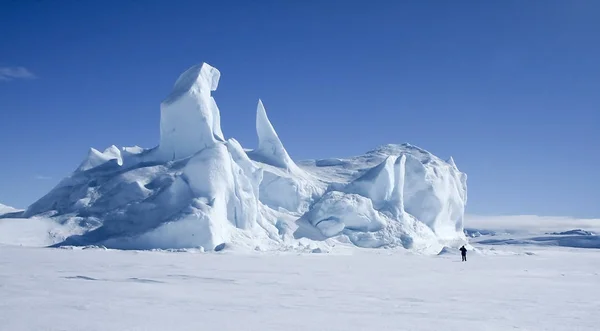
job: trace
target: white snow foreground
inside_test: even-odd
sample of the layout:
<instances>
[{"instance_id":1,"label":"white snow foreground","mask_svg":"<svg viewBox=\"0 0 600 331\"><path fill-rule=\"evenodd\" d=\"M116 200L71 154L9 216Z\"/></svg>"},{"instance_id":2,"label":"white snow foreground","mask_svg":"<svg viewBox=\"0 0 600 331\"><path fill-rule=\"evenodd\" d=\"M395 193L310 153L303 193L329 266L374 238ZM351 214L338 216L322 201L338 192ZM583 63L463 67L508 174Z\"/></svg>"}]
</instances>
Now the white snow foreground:
<instances>
[{"instance_id":1,"label":"white snow foreground","mask_svg":"<svg viewBox=\"0 0 600 331\"><path fill-rule=\"evenodd\" d=\"M262 102L258 102L256 123L259 145L255 150L245 151L234 138L226 139L220 127L220 112L211 94L218 86L220 71L204 62L185 71L176 82L173 90L161 104L160 145L151 149L111 146L103 152L93 149L73 174L60 182L53 190L33 204L18 217L31 218L50 218L59 226L78 229L71 234L51 239L57 246L74 245L102 245L107 247L128 249L181 248L201 248L205 250L219 250L228 245L262 250L281 249L325 249L337 243L364 247L402 247L423 253L436 254L445 246L456 247L467 242L462 227L467 198L466 175L459 171L452 159L446 162L423 150L410 145L388 145L354 158L305 161L296 164L288 154L268 118Z\"/></svg>"},{"instance_id":2,"label":"white snow foreground","mask_svg":"<svg viewBox=\"0 0 600 331\"><path fill-rule=\"evenodd\" d=\"M0 246L0 329L13 331L116 330L165 331L230 330L299 331L312 330L341 331L366 330L457 331L556 330L597 331L600 319L598 251L550 247L508 247L469 252L467 263L460 263L460 255L418 256L409 252L334 248L330 254L307 254L291 252L268 252L250 255L224 251L215 254L108 250L89 247L65 247L61 249Z\"/></svg>"}]
</instances>

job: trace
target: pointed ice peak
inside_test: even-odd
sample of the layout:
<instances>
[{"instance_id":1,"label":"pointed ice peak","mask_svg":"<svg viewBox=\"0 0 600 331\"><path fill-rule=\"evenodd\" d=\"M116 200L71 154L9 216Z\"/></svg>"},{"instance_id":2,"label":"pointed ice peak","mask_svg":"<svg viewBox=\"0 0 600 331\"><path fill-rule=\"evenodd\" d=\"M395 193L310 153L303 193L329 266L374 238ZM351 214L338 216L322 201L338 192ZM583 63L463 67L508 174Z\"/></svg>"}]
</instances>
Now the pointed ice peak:
<instances>
[{"instance_id":1,"label":"pointed ice peak","mask_svg":"<svg viewBox=\"0 0 600 331\"><path fill-rule=\"evenodd\" d=\"M259 144L258 149L262 149L268 145L273 144L283 147L283 146L278 136L267 115L266 110L263 103L261 99L259 99L257 107L256 124L256 128L258 136Z\"/></svg>"},{"instance_id":2,"label":"pointed ice peak","mask_svg":"<svg viewBox=\"0 0 600 331\"><path fill-rule=\"evenodd\" d=\"M162 159L167 160L186 158L207 147L212 146L219 141L225 141L220 125L220 112L210 92L216 90L220 77L220 72L215 68L205 63L201 63L190 68L180 75L168 97L161 103L160 142L160 154Z\"/></svg>"},{"instance_id":3,"label":"pointed ice peak","mask_svg":"<svg viewBox=\"0 0 600 331\"><path fill-rule=\"evenodd\" d=\"M452 166L452 167L457 168L457 167L454 160L452 156L450 156L450 157L446 162Z\"/></svg>"},{"instance_id":4,"label":"pointed ice peak","mask_svg":"<svg viewBox=\"0 0 600 331\"><path fill-rule=\"evenodd\" d=\"M251 156L258 161L262 162L290 170L298 168L285 149L267 116L265 108L260 98L257 106L256 127L258 138L258 148L249 153Z\"/></svg>"}]
</instances>

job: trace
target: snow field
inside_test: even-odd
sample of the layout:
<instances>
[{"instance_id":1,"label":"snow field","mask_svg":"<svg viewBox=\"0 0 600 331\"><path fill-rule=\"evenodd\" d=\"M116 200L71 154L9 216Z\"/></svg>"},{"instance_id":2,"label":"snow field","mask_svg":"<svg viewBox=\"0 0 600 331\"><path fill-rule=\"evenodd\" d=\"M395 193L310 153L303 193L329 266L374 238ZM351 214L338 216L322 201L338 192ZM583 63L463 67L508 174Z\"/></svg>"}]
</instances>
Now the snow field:
<instances>
[{"instance_id":1,"label":"snow field","mask_svg":"<svg viewBox=\"0 0 600 331\"><path fill-rule=\"evenodd\" d=\"M499 330L596 330L600 322L600 257L595 250L567 249L510 246L510 250L491 250L481 246L479 252L469 252L468 262L462 263L454 250L439 256L414 255L403 250L385 250L343 249L326 254L264 253L208 253L149 251L119 251L96 249L49 249L0 246L0 325L2 330L22 331L37 330L173 330L408 330Z\"/></svg>"}]
</instances>

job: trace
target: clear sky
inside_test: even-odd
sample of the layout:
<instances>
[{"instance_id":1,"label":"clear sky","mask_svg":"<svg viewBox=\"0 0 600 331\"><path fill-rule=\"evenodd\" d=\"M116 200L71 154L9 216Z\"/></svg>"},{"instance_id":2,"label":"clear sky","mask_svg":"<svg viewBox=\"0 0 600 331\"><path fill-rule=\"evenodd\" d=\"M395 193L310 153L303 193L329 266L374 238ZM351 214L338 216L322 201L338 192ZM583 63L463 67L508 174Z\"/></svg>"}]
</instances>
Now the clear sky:
<instances>
[{"instance_id":1,"label":"clear sky","mask_svg":"<svg viewBox=\"0 0 600 331\"><path fill-rule=\"evenodd\" d=\"M238 139L247 149L256 146L254 119L258 97L264 101L269 117L293 159L355 156L383 144L410 142L444 158L453 156L459 168L468 174L469 201L466 212L480 214L526 214L600 217L600 1L392 1L388 0L350 1L155 1L151 0L101 1L0 0L0 202L22 208L35 201L78 166L91 146L103 150L109 145L155 147L159 138L159 105L181 72L202 60L218 68L222 74L219 88L214 94L221 111L224 135Z\"/></svg>"}]
</instances>

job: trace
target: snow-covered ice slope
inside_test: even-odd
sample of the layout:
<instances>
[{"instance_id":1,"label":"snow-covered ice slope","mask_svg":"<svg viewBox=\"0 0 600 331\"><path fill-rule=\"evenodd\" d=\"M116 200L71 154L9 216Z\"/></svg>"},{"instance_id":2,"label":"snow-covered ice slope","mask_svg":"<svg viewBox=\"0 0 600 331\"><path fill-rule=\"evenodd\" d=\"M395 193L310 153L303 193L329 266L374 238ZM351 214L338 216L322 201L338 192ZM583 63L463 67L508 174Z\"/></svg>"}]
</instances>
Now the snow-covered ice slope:
<instances>
[{"instance_id":1,"label":"snow-covered ice slope","mask_svg":"<svg viewBox=\"0 0 600 331\"><path fill-rule=\"evenodd\" d=\"M43 247L55 244L64 240L70 236L76 234L81 234L86 228L81 226L77 219L73 218L62 224L58 224L55 220L47 218L40 218L34 217L29 219L15 218L0 218L0 245L11 245L20 246Z\"/></svg>"},{"instance_id":2,"label":"snow-covered ice slope","mask_svg":"<svg viewBox=\"0 0 600 331\"><path fill-rule=\"evenodd\" d=\"M454 164L443 161L425 150L408 144L396 145L391 144L382 146L363 155L347 159L334 159L307 161L299 163L302 168L329 183L329 191L339 192L333 196L330 192L323 196L315 205L316 209L309 216L322 207L332 205L328 200L352 201L350 214L370 214L373 210L376 214L360 224L345 226L339 225L352 217L336 211L335 214L316 219L312 216L311 223L319 228L318 223L325 222L324 227L336 226L344 229L344 233L357 245L365 247L377 247L396 242L405 246L426 250L435 247L435 251L442 248L435 242L450 246L456 246L463 243L464 238L462 234L464 212L467 199L466 182L466 175L458 170ZM373 223L385 224L381 230L365 231ZM361 198L356 198L356 195L370 200L372 207L365 206Z\"/></svg>"},{"instance_id":3,"label":"snow-covered ice slope","mask_svg":"<svg viewBox=\"0 0 600 331\"><path fill-rule=\"evenodd\" d=\"M8 213L12 213L18 211L18 209L2 204L0 204L0 215L6 214Z\"/></svg>"},{"instance_id":4,"label":"snow-covered ice slope","mask_svg":"<svg viewBox=\"0 0 600 331\"><path fill-rule=\"evenodd\" d=\"M220 111L211 93L217 89L221 73L215 68L203 62L187 70L177 79L171 92L160 105L160 145L150 149L111 146L102 152L91 148L87 157L73 173L17 217L50 219L59 227L71 229L73 234L55 245L104 245L108 247L135 249L201 247L209 251L225 245L257 249L288 249L308 246L326 248L338 243L365 247L401 247L435 255L445 246L456 247L467 241L463 231L463 219L467 198L466 175L458 170L453 160L444 161L424 150L408 144L383 146L358 157L295 162L289 155L268 117L263 103L259 100L256 113L257 149L244 149L234 138L225 138L220 125Z\"/></svg>"},{"instance_id":5,"label":"snow-covered ice slope","mask_svg":"<svg viewBox=\"0 0 600 331\"><path fill-rule=\"evenodd\" d=\"M323 254L262 253L249 255L228 253L156 252L120 251L93 249L43 249L0 246L0 329L13 331L138 330L152 331L175 330L257 330L274 331L315 330L338 331L390 330L425 331L497 331L516 330L597 331L600 324L600 282L599 257L596 251L549 248L521 251L512 246L513 251L489 251L485 254L469 253L467 263L460 263L460 255L416 256L399 251L354 249L350 252Z\"/></svg>"}]
</instances>

